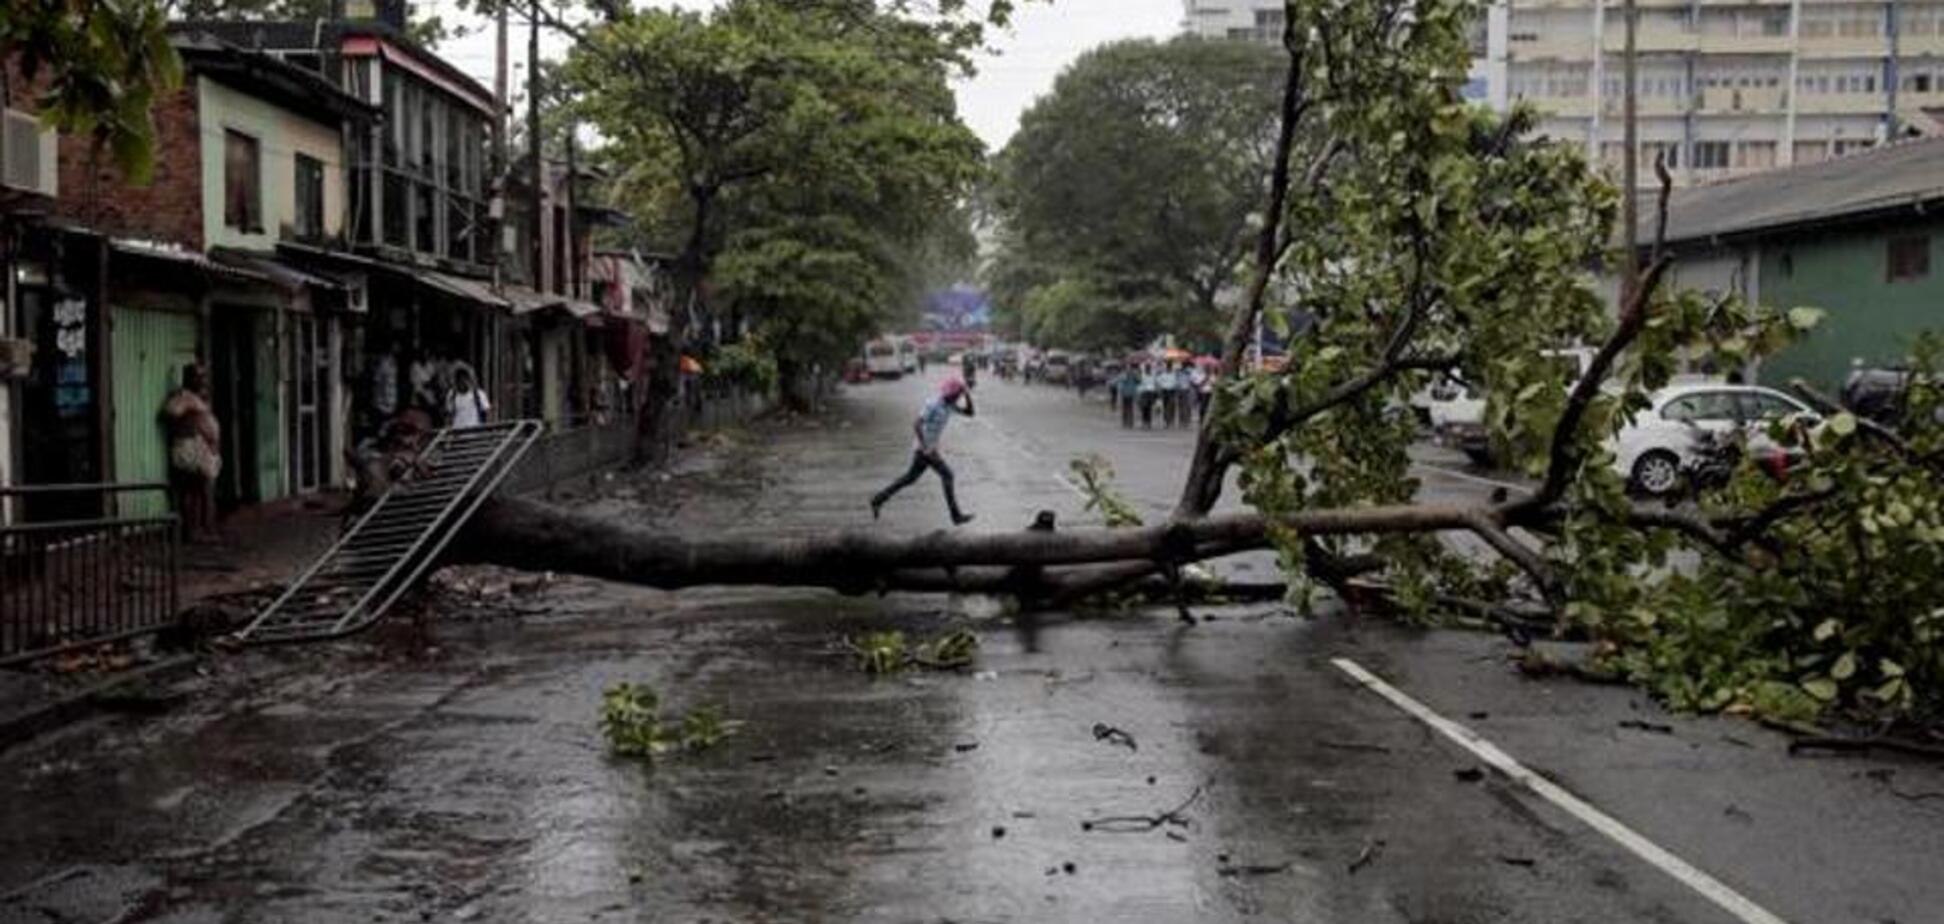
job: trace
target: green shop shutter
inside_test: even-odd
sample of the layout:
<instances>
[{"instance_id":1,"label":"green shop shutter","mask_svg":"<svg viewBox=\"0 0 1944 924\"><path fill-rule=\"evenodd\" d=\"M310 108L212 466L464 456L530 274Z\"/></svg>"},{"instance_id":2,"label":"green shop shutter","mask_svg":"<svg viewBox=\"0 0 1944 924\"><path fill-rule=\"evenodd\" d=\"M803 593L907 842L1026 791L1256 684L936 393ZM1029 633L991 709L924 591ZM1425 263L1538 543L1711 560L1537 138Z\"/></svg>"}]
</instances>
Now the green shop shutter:
<instances>
[{"instance_id":1,"label":"green shop shutter","mask_svg":"<svg viewBox=\"0 0 1944 924\"><path fill-rule=\"evenodd\" d=\"M169 478L166 434L158 416L169 393L179 382L183 366L197 359L198 322L194 315L145 309L117 307L113 309L112 341L114 420L113 449L117 482L165 482ZM168 500L150 491L119 496L118 509L122 516L155 516L168 512Z\"/></svg>"}]
</instances>

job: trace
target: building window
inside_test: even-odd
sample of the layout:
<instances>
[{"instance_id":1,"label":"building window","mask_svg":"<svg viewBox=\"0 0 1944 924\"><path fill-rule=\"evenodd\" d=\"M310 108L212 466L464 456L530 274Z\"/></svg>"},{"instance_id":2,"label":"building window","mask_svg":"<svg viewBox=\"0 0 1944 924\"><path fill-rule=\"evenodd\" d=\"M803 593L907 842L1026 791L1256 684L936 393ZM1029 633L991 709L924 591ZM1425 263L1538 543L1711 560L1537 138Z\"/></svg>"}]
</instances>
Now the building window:
<instances>
[{"instance_id":1,"label":"building window","mask_svg":"<svg viewBox=\"0 0 1944 924\"><path fill-rule=\"evenodd\" d=\"M296 154L294 160L294 219L295 231L299 237L307 239L321 238L324 234L324 168L321 161L303 154Z\"/></svg>"},{"instance_id":2,"label":"building window","mask_svg":"<svg viewBox=\"0 0 1944 924\"><path fill-rule=\"evenodd\" d=\"M1775 166L1776 144L1772 141L1750 141L1741 143L1736 166L1749 169L1763 169Z\"/></svg>"},{"instance_id":3,"label":"building window","mask_svg":"<svg viewBox=\"0 0 1944 924\"><path fill-rule=\"evenodd\" d=\"M1928 275L1929 265L1930 239L1927 234L1892 238L1888 242L1887 278L1891 283L1923 279Z\"/></svg>"},{"instance_id":4,"label":"building window","mask_svg":"<svg viewBox=\"0 0 1944 924\"><path fill-rule=\"evenodd\" d=\"M1730 143L1725 141L1702 141L1693 143L1693 167L1697 169L1719 169L1728 167L1730 163Z\"/></svg>"},{"instance_id":5,"label":"building window","mask_svg":"<svg viewBox=\"0 0 1944 924\"><path fill-rule=\"evenodd\" d=\"M261 183L258 139L232 130L225 130L224 221L226 226L250 233L262 232Z\"/></svg>"}]
</instances>

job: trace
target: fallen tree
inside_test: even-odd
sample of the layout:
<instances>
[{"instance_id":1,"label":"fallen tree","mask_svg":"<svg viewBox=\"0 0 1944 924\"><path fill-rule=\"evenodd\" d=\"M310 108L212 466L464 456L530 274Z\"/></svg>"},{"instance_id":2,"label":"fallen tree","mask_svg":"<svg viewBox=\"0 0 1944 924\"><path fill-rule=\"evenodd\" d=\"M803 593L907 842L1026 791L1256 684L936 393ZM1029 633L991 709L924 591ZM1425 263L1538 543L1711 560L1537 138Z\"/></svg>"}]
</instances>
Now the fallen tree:
<instances>
[{"instance_id":1,"label":"fallen tree","mask_svg":"<svg viewBox=\"0 0 1944 924\"><path fill-rule=\"evenodd\" d=\"M506 499L482 509L457 553L468 558L671 588L716 584L828 587L848 593L937 589L1001 593L1055 605L1145 581L1178 587L1183 565L1246 550L1275 548L1297 602L1328 588L1348 597L1375 579L1393 607L1425 617L1455 604L1481 613L1538 612L1597 639L1613 673L1645 683L1681 708L1742 707L1796 719L1838 704L1901 715L1932 706L1944 665L1944 488L1937 349L1919 352L1900 429L1860 425L1850 414L1776 424L1770 436L1802 456L1801 474L1780 481L1746 459L1725 483L1679 506L1632 501L1604 443L1684 363L1736 369L1811 329L1818 315L1662 291L1669 176L1656 164L1660 190L1647 247L1636 246L1630 194L1617 191L1571 147L1532 138L1533 115L1522 107L1500 116L1467 105L1457 94L1468 64L1466 29L1478 10L1467 0L1288 0L1282 44L1287 57L1266 206L1221 356L1225 372L1174 515L1161 525L896 537L849 532L804 539L682 539ZM1395 410L1433 374L1447 371L1484 388L1494 446L1537 479L1534 491L1467 505L1418 503L1408 450L1416 423ZM1242 361L1259 322L1290 339L1289 364L1278 373L1249 372ZM1577 377L1545 360L1543 351L1576 342L1599 345L1586 373ZM1609 311L1586 279L1588 266L1623 265L1619 304ZM1235 470L1250 513L1211 513ZM1475 535L1497 557L1458 555L1443 533ZM1624 211L1622 260L1610 253L1616 213ZM1293 337L1290 303L1303 306L1309 326ZM1699 564L1669 565L1683 551Z\"/></svg>"}]
</instances>

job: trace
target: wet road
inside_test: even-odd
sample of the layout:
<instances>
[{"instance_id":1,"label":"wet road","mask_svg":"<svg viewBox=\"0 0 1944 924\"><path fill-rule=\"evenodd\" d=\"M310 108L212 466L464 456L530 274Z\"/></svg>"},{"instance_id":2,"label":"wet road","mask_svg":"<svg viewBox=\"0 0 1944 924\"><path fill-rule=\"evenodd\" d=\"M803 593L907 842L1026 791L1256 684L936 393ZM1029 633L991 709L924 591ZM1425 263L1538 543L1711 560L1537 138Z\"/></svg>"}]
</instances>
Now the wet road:
<instances>
[{"instance_id":1,"label":"wet road","mask_svg":"<svg viewBox=\"0 0 1944 924\"><path fill-rule=\"evenodd\" d=\"M0 921L338 922L365 921L852 921L1727 922L1749 920L1499 771L1357 683L1331 662L1350 658L1782 921L1944 921L1944 801L1910 797L1944 789L1944 774L1915 764L1786 758L1776 737L1740 721L1669 718L1626 689L1520 681L1503 666L1499 640L1328 616L1305 622L1271 607L1232 608L1191 629L1164 614L1117 613L1016 624L989 601L928 595L852 600L824 593L714 590L669 594L566 579L540 594L541 617L439 625L437 656L405 659L367 641L226 659L196 697L165 715L97 721L0 756ZM904 467L910 416L925 386L910 381L855 388L828 419L783 424L689 457L670 481L562 501L696 533L798 534L869 522L863 498ZM976 420L953 422L946 444L978 528L1010 528L1044 507L1085 523L1064 464L1076 452L1099 452L1114 462L1122 489L1151 512L1171 506L1190 434L1122 432L1106 410L1061 392L987 383ZM652 684L674 708L710 702L746 725L718 748L645 766L607 757L596 722L601 689L622 679ZM858 671L842 642L859 632L896 627L918 636L966 625L981 635L977 671L873 678ZM929 478L886 507L884 528L913 531L942 526L944 508ZM1488 491L1486 484L1426 469L1426 492Z\"/></svg>"}]
</instances>

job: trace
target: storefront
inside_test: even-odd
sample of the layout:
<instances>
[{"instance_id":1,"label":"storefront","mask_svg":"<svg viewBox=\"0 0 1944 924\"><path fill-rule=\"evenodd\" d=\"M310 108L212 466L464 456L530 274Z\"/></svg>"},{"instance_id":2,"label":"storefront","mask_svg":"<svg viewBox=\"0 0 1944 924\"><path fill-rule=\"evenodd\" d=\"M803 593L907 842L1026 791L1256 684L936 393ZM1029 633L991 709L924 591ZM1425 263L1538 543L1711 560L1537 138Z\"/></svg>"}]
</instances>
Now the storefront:
<instances>
[{"instance_id":1,"label":"storefront","mask_svg":"<svg viewBox=\"0 0 1944 924\"><path fill-rule=\"evenodd\" d=\"M109 406L104 398L107 363L100 287L105 268L102 240L89 233L31 226L17 231L11 260L10 299L4 303L8 334L32 350L23 375L8 382L7 423L10 483L28 485L98 482L108 477L105 434ZM101 515L98 499L85 494L33 498L9 513L24 522L75 519Z\"/></svg>"}]
</instances>

